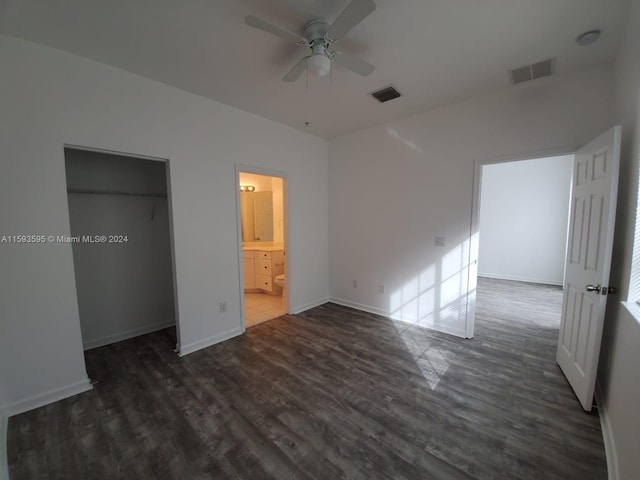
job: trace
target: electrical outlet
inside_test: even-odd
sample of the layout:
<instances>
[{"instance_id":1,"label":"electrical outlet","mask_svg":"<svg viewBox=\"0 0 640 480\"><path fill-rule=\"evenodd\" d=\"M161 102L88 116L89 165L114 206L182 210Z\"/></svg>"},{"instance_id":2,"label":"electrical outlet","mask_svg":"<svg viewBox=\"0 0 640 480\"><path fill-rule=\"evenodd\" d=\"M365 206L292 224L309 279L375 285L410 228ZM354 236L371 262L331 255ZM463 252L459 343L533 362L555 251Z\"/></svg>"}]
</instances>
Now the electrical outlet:
<instances>
[{"instance_id":1,"label":"electrical outlet","mask_svg":"<svg viewBox=\"0 0 640 480\"><path fill-rule=\"evenodd\" d=\"M357 280L353 280L352 284L353 288L357 288Z\"/></svg>"},{"instance_id":2,"label":"electrical outlet","mask_svg":"<svg viewBox=\"0 0 640 480\"><path fill-rule=\"evenodd\" d=\"M382 294L384 293L384 285L379 285L379 293Z\"/></svg>"},{"instance_id":3,"label":"electrical outlet","mask_svg":"<svg viewBox=\"0 0 640 480\"><path fill-rule=\"evenodd\" d=\"M435 246L445 246L445 237L443 236L436 236L435 239Z\"/></svg>"},{"instance_id":4,"label":"electrical outlet","mask_svg":"<svg viewBox=\"0 0 640 480\"><path fill-rule=\"evenodd\" d=\"M227 303L225 302L220 302L219 307L219 312L221 313L225 313L227 310Z\"/></svg>"}]
</instances>

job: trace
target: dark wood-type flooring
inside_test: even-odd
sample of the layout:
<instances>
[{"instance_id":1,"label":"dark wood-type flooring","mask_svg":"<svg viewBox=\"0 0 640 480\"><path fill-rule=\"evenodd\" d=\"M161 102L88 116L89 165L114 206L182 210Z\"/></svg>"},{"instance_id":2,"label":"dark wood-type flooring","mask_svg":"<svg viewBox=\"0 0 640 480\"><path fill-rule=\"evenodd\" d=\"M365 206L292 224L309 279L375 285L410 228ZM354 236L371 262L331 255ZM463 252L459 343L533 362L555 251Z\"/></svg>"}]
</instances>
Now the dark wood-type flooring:
<instances>
[{"instance_id":1,"label":"dark wood-type flooring","mask_svg":"<svg viewBox=\"0 0 640 480\"><path fill-rule=\"evenodd\" d=\"M561 293L558 288L482 279L479 286L475 339L464 340L329 303L296 316L284 316L249 329L245 335L181 358L174 355L175 332L169 329L86 352L88 373L96 383L94 390L9 419L8 454L11 479L297 479L604 479L608 476L598 415L584 413L555 362Z\"/></svg>"}]
</instances>

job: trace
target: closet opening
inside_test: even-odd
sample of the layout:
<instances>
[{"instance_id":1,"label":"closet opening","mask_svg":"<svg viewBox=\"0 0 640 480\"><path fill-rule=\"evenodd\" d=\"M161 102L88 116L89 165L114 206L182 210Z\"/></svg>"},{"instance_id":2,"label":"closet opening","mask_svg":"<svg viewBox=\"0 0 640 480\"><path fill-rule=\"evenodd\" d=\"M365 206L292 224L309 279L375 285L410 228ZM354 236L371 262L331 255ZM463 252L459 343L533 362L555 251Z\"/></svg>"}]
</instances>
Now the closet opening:
<instances>
[{"instance_id":1,"label":"closet opening","mask_svg":"<svg viewBox=\"0 0 640 480\"><path fill-rule=\"evenodd\" d=\"M171 349L179 343L179 334L175 296L175 270L168 165L166 160L135 156L75 147L65 147L65 164L72 248L83 348L88 350L164 329Z\"/></svg>"}]
</instances>

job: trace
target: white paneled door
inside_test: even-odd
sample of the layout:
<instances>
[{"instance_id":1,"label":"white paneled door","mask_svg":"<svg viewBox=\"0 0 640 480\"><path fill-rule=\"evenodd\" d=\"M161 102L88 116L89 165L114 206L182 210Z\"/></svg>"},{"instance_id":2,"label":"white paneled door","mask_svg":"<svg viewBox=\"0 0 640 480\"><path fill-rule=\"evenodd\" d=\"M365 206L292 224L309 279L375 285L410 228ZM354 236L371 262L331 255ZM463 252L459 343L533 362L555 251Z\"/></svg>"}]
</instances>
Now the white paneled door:
<instances>
[{"instance_id":1,"label":"white paneled door","mask_svg":"<svg viewBox=\"0 0 640 480\"><path fill-rule=\"evenodd\" d=\"M614 291L609 284L609 278L614 229L619 166L621 127L616 126L591 142L575 153L566 267L565 288L557 354L557 361L585 410L590 411L592 407L606 304L609 295Z\"/></svg>"}]
</instances>

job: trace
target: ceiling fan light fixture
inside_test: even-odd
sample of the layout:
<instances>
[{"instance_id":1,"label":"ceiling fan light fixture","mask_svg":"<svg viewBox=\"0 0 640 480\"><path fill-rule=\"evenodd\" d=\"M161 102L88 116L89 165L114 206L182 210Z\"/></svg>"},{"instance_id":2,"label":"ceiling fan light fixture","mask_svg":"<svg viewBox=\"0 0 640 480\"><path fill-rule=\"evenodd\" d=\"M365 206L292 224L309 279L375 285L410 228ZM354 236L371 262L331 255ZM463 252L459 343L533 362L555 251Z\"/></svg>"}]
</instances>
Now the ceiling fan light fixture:
<instances>
[{"instance_id":1,"label":"ceiling fan light fixture","mask_svg":"<svg viewBox=\"0 0 640 480\"><path fill-rule=\"evenodd\" d=\"M320 77L327 75L330 71L331 67L331 60L323 53L317 53L309 57L307 61L307 66L310 72L314 75Z\"/></svg>"}]
</instances>

